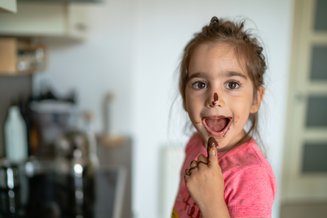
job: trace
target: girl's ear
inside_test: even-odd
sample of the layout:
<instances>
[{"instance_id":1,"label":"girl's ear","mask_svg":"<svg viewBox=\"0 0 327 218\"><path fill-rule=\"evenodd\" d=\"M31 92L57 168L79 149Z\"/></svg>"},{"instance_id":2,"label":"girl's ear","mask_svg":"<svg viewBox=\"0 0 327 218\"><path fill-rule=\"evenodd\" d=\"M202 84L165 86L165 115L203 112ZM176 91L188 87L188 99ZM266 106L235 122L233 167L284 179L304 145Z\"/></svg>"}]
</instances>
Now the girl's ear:
<instances>
[{"instance_id":1,"label":"girl's ear","mask_svg":"<svg viewBox=\"0 0 327 218\"><path fill-rule=\"evenodd\" d=\"M186 100L184 98L183 103L183 107L186 112L188 112L188 109L186 104Z\"/></svg>"},{"instance_id":2,"label":"girl's ear","mask_svg":"<svg viewBox=\"0 0 327 218\"><path fill-rule=\"evenodd\" d=\"M265 88L262 86L260 86L257 91L256 96L255 94L255 99L253 99L253 104L252 104L250 112L253 113L259 112L258 111L259 109L263 98L265 93Z\"/></svg>"},{"instance_id":3,"label":"girl's ear","mask_svg":"<svg viewBox=\"0 0 327 218\"><path fill-rule=\"evenodd\" d=\"M183 107L186 112L188 113L189 111L189 107L188 100L185 98L187 98L185 93L184 98L183 100L182 98L183 103Z\"/></svg>"}]
</instances>

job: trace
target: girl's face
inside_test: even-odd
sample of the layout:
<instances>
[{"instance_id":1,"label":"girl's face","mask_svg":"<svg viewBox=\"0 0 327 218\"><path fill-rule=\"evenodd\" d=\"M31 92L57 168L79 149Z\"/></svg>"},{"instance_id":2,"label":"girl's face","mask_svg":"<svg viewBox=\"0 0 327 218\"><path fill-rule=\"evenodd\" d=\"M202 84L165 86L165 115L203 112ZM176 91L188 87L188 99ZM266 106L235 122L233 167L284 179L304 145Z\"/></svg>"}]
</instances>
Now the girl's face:
<instances>
[{"instance_id":1,"label":"girl's face","mask_svg":"<svg viewBox=\"0 0 327 218\"><path fill-rule=\"evenodd\" d=\"M206 142L209 136L213 136L217 140L219 149L229 148L237 143L245 134L244 127L249 117L250 113L254 113L258 111L264 92L263 86L254 92L254 88L251 80L243 65L243 60L239 60L236 55L233 47L226 43L211 42L203 44L197 47L193 53L190 61L185 92L185 108L193 124L203 137Z\"/></svg>"}]
</instances>

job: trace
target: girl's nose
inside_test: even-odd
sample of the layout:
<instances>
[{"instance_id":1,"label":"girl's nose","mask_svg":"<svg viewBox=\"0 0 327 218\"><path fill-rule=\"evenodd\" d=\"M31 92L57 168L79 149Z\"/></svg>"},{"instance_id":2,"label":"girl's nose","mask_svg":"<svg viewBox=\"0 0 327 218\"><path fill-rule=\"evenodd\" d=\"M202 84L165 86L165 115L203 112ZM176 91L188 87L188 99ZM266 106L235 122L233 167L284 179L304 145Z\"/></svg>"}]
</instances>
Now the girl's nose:
<instances>
[{"instance_id":1,"label":"girl's nose","mask_svg":"<svg viewBox=\"0 0 327 218\"><path fill-rule=\"evenodd\" d=\"M217 92L214 92L212 96L210 98L208 103L209 107L213 107L220 106L221 108L221 100L223 99L220 99Z\"/></svg>"}]
</instances>

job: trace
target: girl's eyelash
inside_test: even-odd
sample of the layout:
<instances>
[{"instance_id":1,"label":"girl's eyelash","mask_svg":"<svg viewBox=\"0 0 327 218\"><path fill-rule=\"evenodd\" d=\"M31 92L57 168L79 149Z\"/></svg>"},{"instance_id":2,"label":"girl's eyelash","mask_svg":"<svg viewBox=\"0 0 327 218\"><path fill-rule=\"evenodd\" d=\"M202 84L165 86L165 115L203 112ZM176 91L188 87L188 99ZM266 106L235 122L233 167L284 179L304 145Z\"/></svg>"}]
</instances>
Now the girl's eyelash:
<instances>
[{"instance_id":1,"label":"girl's eyelash","mask_svg":"<svg viewBox=\"0 0 327 218\"><path fill-rule=\"evenodd\" d=\"M225 86L226 88L231 90L238 89L241 87L241 83L237 81L229 81L225 83Z\"/></svg>"},{"instance_id":2,"label":"girl's eyelash","mask_svg":"<svg viewBox=\"0 0 327 218\"><path fill-rule=\"evenodd\" d=\"M192 88L198 90L203 89L208 87L208 86L207 82L198 80L199 81L195 81L191 83Z\"/></svg>"},{"instance_id":3,"label":"girl's eyelash","mask_svg":"<svg viewBox=\"0 0 327 218\"><path fill-rule=\"evenodd\" d=\"M190 81L190 84L193 89L198 90L204 89L208 88L209 85L207 81L201 80L192 80L194 81ZM224 83L225 88L229 90L233 90L238 89L241 87L241 82L234 80L229 80Z\"/></svg>"}]
</instances>

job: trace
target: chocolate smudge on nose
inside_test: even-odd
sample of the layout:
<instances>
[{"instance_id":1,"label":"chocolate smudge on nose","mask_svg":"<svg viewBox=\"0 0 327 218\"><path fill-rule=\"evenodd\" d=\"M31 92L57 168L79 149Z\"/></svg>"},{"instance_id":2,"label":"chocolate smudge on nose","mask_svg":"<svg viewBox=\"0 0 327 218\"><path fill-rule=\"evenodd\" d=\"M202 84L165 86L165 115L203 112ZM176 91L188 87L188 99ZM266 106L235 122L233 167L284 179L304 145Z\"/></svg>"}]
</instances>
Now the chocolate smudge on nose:
<instances>
[{"instance_id":1,"label":"chocolate smudge on nose","mask_svg":"<svg viewBox=\"0 0 327 218\"><path fill-rule=\"evenodd\" d=\"M213 97L214 99L212 100L217 101L218 101L218 94L216 93L215 92Z\"/></svg>"}]
</instances>

